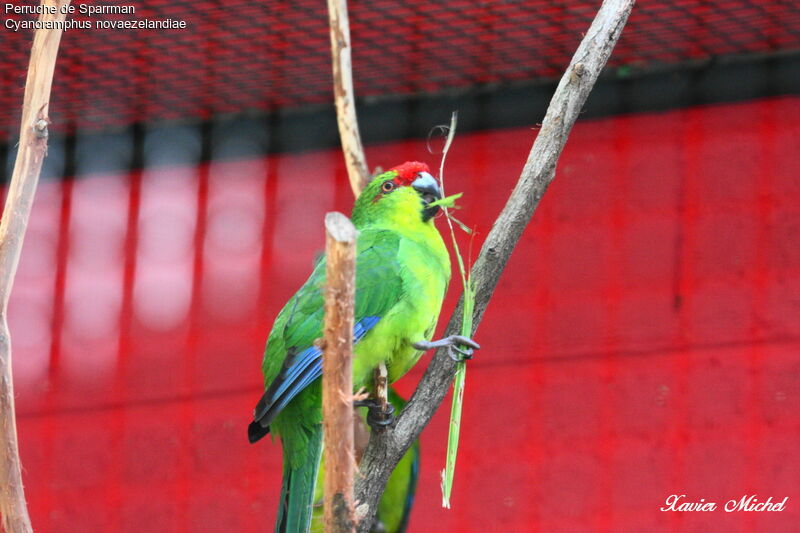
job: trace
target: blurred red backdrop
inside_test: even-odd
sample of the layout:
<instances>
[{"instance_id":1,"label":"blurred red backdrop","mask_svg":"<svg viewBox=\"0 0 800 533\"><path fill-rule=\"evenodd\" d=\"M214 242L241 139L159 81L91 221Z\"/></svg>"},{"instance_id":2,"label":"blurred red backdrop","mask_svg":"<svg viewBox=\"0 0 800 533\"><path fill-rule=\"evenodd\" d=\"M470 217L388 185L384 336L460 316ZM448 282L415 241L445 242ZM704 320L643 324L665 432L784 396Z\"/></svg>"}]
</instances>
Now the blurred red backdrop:
<instances>
[{"instance_id":1,"label":"blurred red backdrop","mask_svg":"<svg viewBox=\"0 0 800 533\"><path fill-rule=\"evenodd\" d=\"M509 265L476 337L484 347L469 367L462 438L452 511L440 507L439 472L444 462L448 409L442 409L424 434L421 480L409 530L468 532L797 532L800 510L800 98L782 98L583 121L574 129L553 183ZM322 218L329 209L348 211L352 201L338 149L106 175L84 175L40 184L10 309L24 477L35 529L42 533L111 531L212 532L271 531L280 481L280 447L268 441L249 446L244 432L261 389L260 362L263 344L275 313L305 278L323 242ZM463 191L461 219L477 228L473 256L514 184L536 132L528 127L457 135L445 175L449 193ZM672 493L719 502L749 494L790 500L782 513L663 513L658 510ZM410 159L439 160L426 152L424 139L368 147L369 162L386 167ZM408 396L422 372L423 362L397 385ZM443 316L447 316L459 291L453 284Z\"/></svg>"}]
</instances>

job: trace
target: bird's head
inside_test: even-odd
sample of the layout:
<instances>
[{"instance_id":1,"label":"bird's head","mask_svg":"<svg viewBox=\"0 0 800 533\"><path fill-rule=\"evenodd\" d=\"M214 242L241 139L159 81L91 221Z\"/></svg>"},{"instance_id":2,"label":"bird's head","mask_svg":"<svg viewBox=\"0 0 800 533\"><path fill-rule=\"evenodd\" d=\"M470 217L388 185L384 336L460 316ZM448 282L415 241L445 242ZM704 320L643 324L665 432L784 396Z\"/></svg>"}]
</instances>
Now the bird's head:
<instances>
[{"instance_id":1,"label":"bird's head","mask_svg":"<svg viewBox=\"0 0 800 533\"><path fill-rule=\"evenodd\" d=\"M361 227L372 223L390 221L401 224L420 223L432 224L431 220L439 211L439 206L428 207L432 202L441 199L441 190L437 181L431 174L428 166L420 162L406 162L377 176L364 188L354 206L352 217L355 224Z\"/></svg>"}]
</instances>

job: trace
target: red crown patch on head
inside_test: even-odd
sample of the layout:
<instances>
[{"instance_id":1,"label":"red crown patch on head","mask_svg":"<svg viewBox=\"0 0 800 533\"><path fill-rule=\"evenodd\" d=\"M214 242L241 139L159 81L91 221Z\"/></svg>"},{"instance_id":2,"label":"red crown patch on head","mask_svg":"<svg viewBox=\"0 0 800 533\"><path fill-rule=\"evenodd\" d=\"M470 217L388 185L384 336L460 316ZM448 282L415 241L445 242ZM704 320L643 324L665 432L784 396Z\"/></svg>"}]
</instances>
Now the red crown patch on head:
<instances>
[{"instance_id":1,"label":"red crown patch on head","mask_svg":"<svg viewBox=\"0 0 800 533\"><path fill-rule=\"evenodd\" d=\"M416 179L418 172L426 172L430 173L430 170L427 164L420 162L406 162L389 170L396 172L399 176L394 180L403 185L407 185Z\"/></svg>"}]
</instances>

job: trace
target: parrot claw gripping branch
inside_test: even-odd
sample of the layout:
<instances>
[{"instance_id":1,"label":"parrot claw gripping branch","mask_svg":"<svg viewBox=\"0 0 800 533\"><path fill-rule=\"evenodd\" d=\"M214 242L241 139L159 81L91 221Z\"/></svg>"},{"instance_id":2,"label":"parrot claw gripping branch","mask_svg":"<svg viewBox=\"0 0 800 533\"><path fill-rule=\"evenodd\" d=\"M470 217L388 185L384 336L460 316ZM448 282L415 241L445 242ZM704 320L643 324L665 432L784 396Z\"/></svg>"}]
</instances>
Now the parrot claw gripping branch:
<instances>
[{"instance_id":1,"label":"parrot claw gripping branch","mask_svg":"<svg viewBox=\"0 0 800 533\"><path fill-rule=\"evenodd\" d=\"M353 402L353 407L367 407L368 411L366 420L368 425L375 431L379 431L393 424L395 420L395 409L393 405L389 404L383 406L380 401L370 398L362 400L357 400Z\"/></svg>"},{"instance_id":2,"label":"parrot claw gripping branch","mask_svg":"<svg viewBox=\"0 0 800 533\"><path fill-rule=\"evenodd\" d=\"M474 355L474 351L480 349L480 345L470 338L460 335L452 335L436 341L420 341L413 344L415 348L424 351L446 347L449 355L452 360L456 362L461 362L472 359ZM463 348L458 347L463 346Z\"/></svg>"}]
</instances>

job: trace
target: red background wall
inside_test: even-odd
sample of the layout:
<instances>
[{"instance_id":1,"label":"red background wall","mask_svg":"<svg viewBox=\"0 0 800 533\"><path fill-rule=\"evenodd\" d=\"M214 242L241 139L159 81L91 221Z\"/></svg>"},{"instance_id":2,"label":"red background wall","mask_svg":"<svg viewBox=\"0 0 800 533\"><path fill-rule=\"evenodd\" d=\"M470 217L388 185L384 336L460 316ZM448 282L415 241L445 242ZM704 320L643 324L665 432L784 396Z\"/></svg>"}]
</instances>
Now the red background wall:
<instances>
[{"instance_id":1,"label":"red background wall","mask_svg":"<svg viewBox=\"0 0 800 533\"><path fill-rule=\"evenodd\" d=\"M444 408L424 434L421 480L410 531L673 532L797 532L800 510L800 98L785 98L587 121L577 124L552 185L507 269L476 337L484 347L469 367L461 450L452 511L440 507L439 471L443 465L448 410ZM130 531L207 532L271 530L279 489L280 455L277 444L248 445L244 430L261 389L259 367L264 340L276 312L307 275L315 253L322 247L322 218L328 209L348 210L352 201L338 150L178 167L156 167L121 175L94 175L41 184L10 309L24 474L34 525L39 532ZM445 173L449 192L465 191L460 218L478 229L474 254L515 182L536 132L522 128L457 135ZM790 500L784 513L661 513L666 496L675 493L721 502L747 494ZM422 139L369 147L369 162L387 167L411 158L437 163ZM412 392L422 365L397 385L404 394ZM444 316L459 292L453 285Z\"/></svg>"}]
</instances>

